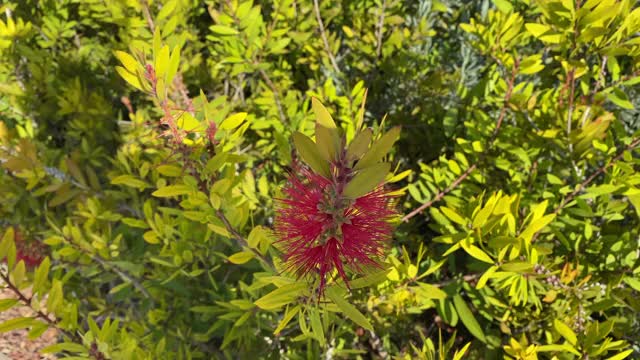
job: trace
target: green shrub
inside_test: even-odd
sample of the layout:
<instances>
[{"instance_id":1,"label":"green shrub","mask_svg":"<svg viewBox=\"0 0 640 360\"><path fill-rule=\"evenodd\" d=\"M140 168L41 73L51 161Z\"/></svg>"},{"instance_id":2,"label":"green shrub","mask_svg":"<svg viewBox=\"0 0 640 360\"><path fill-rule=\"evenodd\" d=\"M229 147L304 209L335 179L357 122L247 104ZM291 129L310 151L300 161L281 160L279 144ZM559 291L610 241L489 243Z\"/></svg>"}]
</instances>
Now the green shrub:
<instances>
[{"instance_id":1,"label":"green shrub","mask_svg":"<svg viewBox=\"0 0 640 360\"><path fill-rule=\"evenodd\" d=\"M119 359L263 358L524 359L621 359L640 355L640 221L640 133L635 110L640 71L640 9L631 0L503 0L201 1L11 0L0 7L0 222L0 255L7 264L0 277L17 299L0 300L0 311L20 305L32 306L37 315L0 323L0 332L26 327L34 339L51 326L60 330L61 342L43 350L72 358ZM300 255L296 249L312 244L326 252ZM316 197L295 202L295 185ZM360 231L355 245L344 224Z\"/></svg>"}]
</instances>

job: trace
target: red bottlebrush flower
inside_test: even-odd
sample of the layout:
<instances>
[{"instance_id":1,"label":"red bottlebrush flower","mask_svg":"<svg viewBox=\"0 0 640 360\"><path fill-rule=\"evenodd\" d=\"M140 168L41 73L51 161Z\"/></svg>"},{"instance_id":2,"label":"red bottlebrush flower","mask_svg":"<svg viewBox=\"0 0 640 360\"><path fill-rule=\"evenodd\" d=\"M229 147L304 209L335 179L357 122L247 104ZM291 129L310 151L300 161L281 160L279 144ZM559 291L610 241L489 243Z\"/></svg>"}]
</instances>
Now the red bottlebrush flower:
<instances>
[{"instance_id":1,"label":"red bottlebrush flower","mask_svg":"<svg viewBox=\"0 0 640 360\"><path fill-rule=\"evenodd\" d=\"M22 236L21 232L17 229L15 229L16 260L16 264L21 260L23 261L28 269L32 269L38 266L42 261L46 255L46 246L38 241L31 241L27 242Z\"/></svg>"},{"instance_id":2,"label":"red bottlebrush flower","mask_svg":"<svg viewBox=\"0 0 640 360\"><path fill-rule=\"evenodd\" d=\"M389 220L396 214L391 196L381 186L356 199L349 199L343 196L342 192L348 176L335 176L330 180L315 173L304 166L295 168L300 174L291 174L283 191L287 198L278 200L279 204L275 228L278 238L277 243L282 245L286 267L300 277L317 274L320 281L318 292L322 294L328 277L335 269L348 287L347 269L355 273L362 273L366 268L377 267L384 254L384 250L393 230ZM334 168L336 174L340 172Z\"/></svg>"}]
</instances>

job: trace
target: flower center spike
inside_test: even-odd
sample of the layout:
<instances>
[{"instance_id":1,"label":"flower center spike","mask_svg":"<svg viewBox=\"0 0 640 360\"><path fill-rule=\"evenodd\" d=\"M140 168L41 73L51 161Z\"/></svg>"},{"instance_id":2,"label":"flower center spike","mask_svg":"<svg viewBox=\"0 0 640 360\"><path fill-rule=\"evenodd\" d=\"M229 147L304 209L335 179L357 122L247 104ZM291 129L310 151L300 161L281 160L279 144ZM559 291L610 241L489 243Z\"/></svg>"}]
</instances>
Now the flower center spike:
<instances>
[{"instance_id":1,"label":"flower center spike","mask_svg":"<svg viewBox=\"0 0 640 360\"><path fill-rule=\"evenodd\" d=\"M390 164L382 161L399 136L400 128L394 128L375 139L373 131L368 128L361 129L364 110L355 122L355 135L349 143L324 106L315 97L312 101L312 107L316 117L315 140L299 132L293 134L294 145L304 164L294 163L292 172L283 190L285 197L279 201L276 223L278 243L282 245L286 267L300 278L305 277L318 282L318 291L322 293L330 275L336 271L348 286L347 272L362 273L369 267L379 267L393 230L390 221L396 214L391 195L384 189L383 182L389 172Z\"/></svg>"}]
</instances>

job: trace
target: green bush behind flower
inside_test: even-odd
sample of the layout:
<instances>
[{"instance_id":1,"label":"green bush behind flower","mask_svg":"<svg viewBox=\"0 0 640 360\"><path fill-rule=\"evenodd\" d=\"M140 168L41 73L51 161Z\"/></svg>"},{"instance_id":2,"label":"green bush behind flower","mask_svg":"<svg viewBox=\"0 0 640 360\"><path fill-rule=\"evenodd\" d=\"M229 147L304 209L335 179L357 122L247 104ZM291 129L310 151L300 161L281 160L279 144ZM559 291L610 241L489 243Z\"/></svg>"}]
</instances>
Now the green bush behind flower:
<instances>
[{"instance_id":1,"label":"green bush behind flower","mask_svg":"<svg viewBox=\"0 0 640 360\"><path fill-rule=\"evenodd\" d=\"M0 5L0 252L8 267L0 276L18 300L0 300L0 311L25 303L38 311L36 315L0 323L0 332L25 327L34 338L53 325L61 331L61 342L43 351L95 359L323 358L471 359L620 359L640 356L640 253L640 173L637 86L640 81L640 10L631 0L503 0L195 1L11 0ZM400 212L384 269L352 280L350 293L337 281L328 285L325 298L315 299L309 282L284 272L279 249L273 243L274 198L278 198L293 160L298 157L291 138L296 131L312 137L315 126L312 98L319 98L350 142L362 122L380 135L400 124L400 138L386 158L392 165L387 185L397 192ZM25 265L23 249L37 249L41 264L35 268ZM15 242L38 242L47 246L28 246Z\"/></svg>"}]
</instances>

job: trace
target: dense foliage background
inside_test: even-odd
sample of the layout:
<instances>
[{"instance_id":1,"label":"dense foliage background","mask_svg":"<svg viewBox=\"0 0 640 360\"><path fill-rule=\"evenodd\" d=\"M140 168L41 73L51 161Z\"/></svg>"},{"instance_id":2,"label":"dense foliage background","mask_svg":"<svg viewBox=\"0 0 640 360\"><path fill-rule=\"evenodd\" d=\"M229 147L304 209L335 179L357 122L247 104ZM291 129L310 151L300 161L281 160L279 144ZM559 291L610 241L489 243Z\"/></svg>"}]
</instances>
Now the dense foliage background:
<instances>
[{"instance_id":1,"label":"dense foliage background","mask_svg":"<svg viewBox=\"0 0 640 360\"><path fill-rule=\"evenodd\" d=\"M0 276L17 297L0 301L0 311L22 304L35 308L37 316L0 323L0 331L26 327L35 338L51 325L63 331L60 343L44 350L78 358L107 359L275 358L492 359L620 359L640 356L640 159L636 96L640 79L640 10L632 0L324 0L222 1L172 0L11 0L0 6L0 235L0 254L7 263ZM350 293L336 280L321 302L313 299L310 283L284 272L279 249L273 244L274 198L278 198L296 153L291 140L294 130L313 135L312 97L319 98L351 141L361 119L378 134L399 124L402 132L389 157L394 165L386 181L398 196L399 217L384 268L352 281Z\"/></svg>"}]
</instances>

